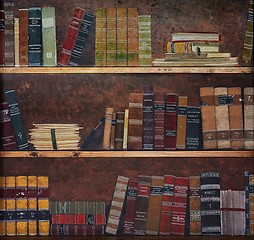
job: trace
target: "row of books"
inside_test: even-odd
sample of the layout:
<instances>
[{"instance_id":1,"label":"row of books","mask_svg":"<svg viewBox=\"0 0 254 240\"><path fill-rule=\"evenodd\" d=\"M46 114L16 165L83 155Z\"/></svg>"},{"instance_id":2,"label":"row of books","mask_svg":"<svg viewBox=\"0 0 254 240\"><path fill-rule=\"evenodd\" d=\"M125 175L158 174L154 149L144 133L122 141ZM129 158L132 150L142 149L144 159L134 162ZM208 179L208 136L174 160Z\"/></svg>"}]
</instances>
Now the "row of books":
<instances>
[{"instance_id":1,"label":"row of books","mask_svg":"<svg viewBox=\"0 0 254 240\"><path fill-rule=\"evenodd\" d=\"M254 235L254 214L253 210L254 202L254 175L245 171L245 190L236 191L230 190L221 190L220 183L220 172L203 172L196 176L183 177L171 175L159 176L153 176L139 175L138 178L131 178L124 176L118 176L114 190L105 232L114 235L214 235Z\"/></svg>"}]
</instances>

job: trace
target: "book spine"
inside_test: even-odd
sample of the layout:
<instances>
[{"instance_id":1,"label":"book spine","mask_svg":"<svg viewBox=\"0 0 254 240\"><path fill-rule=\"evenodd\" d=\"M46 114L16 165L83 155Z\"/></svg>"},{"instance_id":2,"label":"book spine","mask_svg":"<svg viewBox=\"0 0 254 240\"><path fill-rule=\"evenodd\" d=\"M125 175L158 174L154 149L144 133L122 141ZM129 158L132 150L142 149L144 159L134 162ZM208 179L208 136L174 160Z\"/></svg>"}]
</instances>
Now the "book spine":
<instances>
[{"instance_id":1,"label":"book spine","mask_svg":"<svg viewBox=\"0 0 254 240\"><path fill-rule=\"evenodd\" d=\"M20 21L19 23L19 18L16 18L15 16L14 21L14 64L15 66L19 66L20 65L19 60L19 27Z\"/></svg>"},{"instance_id":2,"label":"book spine","mask_svg":"<svg viewBox=\"0 0 254 240\"><path fill-rule=\"evenodd\" d=\"M110 149L110 141L111 133L112 121L114 110L113 108L106 108L105 119L104 133L103 140L103 149L108 150Z\"/></svg>"},{"instance_id":3,"label":"book spine","mask_svg":"<svg viewBox=\"0 0 254 240\"><path fill-rule=\"evenodd\" d=\"M19 62L21 66L28 66L28 9L19 9L20 28L19 31Z\"/></svg>"},{"instance_id":4,"label":"book spine","mask_svg":"<svg viewBox=\"0 0 254 240\"><path fill-rule=\"evenodd\" d=\"M115 144L114 148L117 150L122 150L123 148L123 140L124 124L124 112L122 111L117 111L116 114L116 119L115 136Z\"/></svg>"},{"instance_id":5,"label":"book spine","mask_svg":"<svg viewBox=\"0 0 254 240\"><path fill-rule=\"evenodd\" d=\"M249 202L250 218L250 235L254 235L254 174L252 173L250 174L249 175Z\"/></svg>"},{"instance_id":6,"label":"book spine","mask_svg":"<svg viewBox=\"0 0 254 240\"><path fill-rule=\"evenodd\" d=\"M128 136L129 120L129 109L125 109L124 118L124 122L123 137L123 149L126 150L127 150L128 146Z\"/></svg>"},{"instance_id":7,"label":"book spine","mask_svg":"<svg viewBox=\"0 0 254 240\"><path fill-rule=\"evenodd\" d=\"M5 176L0 176L0 236L4 236L6 234L5 223L5 215L6 209L5 192L6 185L5 182Z\"/></svg>"},{"instance_id":8,"label":"book spine","mask_svg":"<svg viewBox=\"0 0 254 240\"><path fill-rule=\"evenodd\" d=\"M171 94L166 94L165 102L166 106L165 115L165 149L168 150L175 150L176 148L176 142L177 118L177 101L178 97L177 94L169 93Z\"/></svg>"},{"instance_id":9,"label":"book spine","mask_svg":"<svg viewBox=\"0 0 254 240\"><path fill-rule=\"evenodd\" d=\"M111 129L110 140L110 147L109 147L112 151L114 148L115 136L116 120L116 112L113 112L112 117Z\"/></svg>"},{"instance_id":10,"label":"book spine","mask_svg":"<svg viewBox=\"0 0 254 240\"><path fill-rule=\"evenodd\" d=\"M29 66L42 66L43 62L42 47L42 17L41 12L42 12L40 7L34 7L28 9L28 22L29 20L28 27L28 62Z\"/></svg>"},{"instance_id":11,"label":"book spine","mask_svg":"<svg viewBox=\"0 0 254 240\"><path fill-rule=\"evenodd\" d=\"M95 202L95 225L105 225L106 223L106 206L105 202L101 201L97 202Z\"/></svg>"},{"instance_id":12,"label":"book spine","mask_svg":"<svg viewBox=\"0 0 254 240\"><path fill-rule=\"evenodd\" d=\"M81 7L76 7L74 10L73 16L71 21L69 25L63 42L62 49L60 52L58 59L58 65L65 66L69 65L68 64L73 50L78 34L81 24L83 18L85 13L85 9L79 8Z\"/></svg>"},{"instance_id":13,"label":"book spine","mask_svg":"<svg viewBox=\"0 0 254 240\"><path fill-rule=\"evenodd\" d=\"M250 217L249 200L249 173L250 172L246 171L244 173L244 178L245 194L245 235L250 235Z\"/></svg>"},{"instance_id":14,"label":"book spine","mask_svg":"<svg viewBox=\"0 0 254 240\"><path fill-rule=\"evenodd\" d=\"M5 14L3 9L0 9L0 66L4 66L5 62L5 38L4 40L5 32Z\"/></svg>"},{"instance_id":15,"label":"book spine","mask_svg":"<svg viewBox=\"0 0 254 240\"><path fill-rule=\"evenodd\" d=\"M6 92L5 93L6 97L10 113L10 115L13 126L15 136L17 147L19 150L23 150L28 149L28 143L24 126L19 107L15 90L11 90Z\"/></svg>"},{"instance_id":16,"label":"book spine","mask_svg":"<svg viewBox=\"0 0 254 240\"><path fill-rule=\"evenodd\" d=\"M78 32L77 39L76 39L74 47L69 60L68 65L74 66L78 66L80 61L80 59L85 47L87 39L91 31L92 25L95 18L94 14L92 12L86 11L85 13Z\"/></svg>"}]
</instances>

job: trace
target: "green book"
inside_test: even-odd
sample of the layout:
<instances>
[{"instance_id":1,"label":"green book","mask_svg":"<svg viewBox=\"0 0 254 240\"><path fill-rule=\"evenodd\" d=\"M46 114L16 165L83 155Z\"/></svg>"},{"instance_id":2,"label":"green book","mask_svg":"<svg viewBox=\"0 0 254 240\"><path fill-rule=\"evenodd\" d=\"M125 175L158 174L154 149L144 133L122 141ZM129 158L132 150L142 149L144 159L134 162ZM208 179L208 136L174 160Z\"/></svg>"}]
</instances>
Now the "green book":
<instances>
[{"instance_id":1,"label":"green book","mask_svg":"<svg viewBox=\"0 0 254 240\"><path fill-rule=\"evenodd\" d=\"M43 66L55 66L57 65L56 42L56 34L55 13L55 8L53 7L42 7L42 35L43 55Z\"/></svg>"}]
</instances>

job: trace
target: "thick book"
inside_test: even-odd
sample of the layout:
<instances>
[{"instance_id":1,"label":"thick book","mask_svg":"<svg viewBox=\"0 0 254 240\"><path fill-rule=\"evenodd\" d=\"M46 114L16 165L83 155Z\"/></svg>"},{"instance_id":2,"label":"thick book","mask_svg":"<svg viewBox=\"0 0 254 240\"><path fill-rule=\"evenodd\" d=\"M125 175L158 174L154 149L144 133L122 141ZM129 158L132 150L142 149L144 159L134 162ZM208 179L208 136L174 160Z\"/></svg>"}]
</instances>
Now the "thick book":
<instances>
[{"instance_id":1,"label":"thick book","mask_svg":"<svg viewBox=\"0 0 254 240\"><path fill-rule=\"evenodd\" d=\"M220 176L219 172L202 172L200 175L200 189L201 211L201 229L202 235L220 235L221 233L221 223L220 200Z\"/></svg>"},{"instance_id":2,"label":"thick book","mask_svg":"<svg viewBox=\"0 0 254 240\"><path fill-rule=\"evenodd\" d=\"M32 7L28 9L28 62L29 66L42 66L43 64L42 40L42 9L39 7Z\"/></svg>"},{"instance_id":3,"label":"thick book","mask_svg":"<svg viewBox=\"0 0 254 240\"><path fill-rule=\"evenodd\" d=\"M28 23L28 9L19 9L19 19L20 23L19 28L20 26L19 35L19 62L20 66L28 66Z\"/></svg>"},{"instance_id":4,"label":"thick book","mask_svg":"<svg viewBox=\"0 0 254 240\"><path fill-rule=\"evenodd\" d=\"M4 50L5 48L5 42L4 38L5 32L5 20L4 15L5 17L4 10L2 9L0 9L0 66L3 66L5 62L5 52L4 54L5 50Z\"/></svg>"},{"instance_id":5,"label":"thick book","mask_svg":"<svg viewBox=\"0 0 254 240\"><path fill-rule=\"evenodd\" d=\"M114 110L114 108L107 107L106 109L105 116L104 134L103 139L103 149L105 150L109 150L110 148L110 139L111 135L112 121Z\"/></svg>"},{"instance_id":6,"label":"thick book","mask_svg":"<svg viewBox=\"0 0 254 240\"><path fill-rule=\"evenodd\" d=\"M142 145L143 125L143 93L130 93L129 96L129 106L128 135L128 149L132 150L135 149L142 149Z\"/></svg>"},{"instance_id":7,"label":"thick book","mask_svg":"<svg viewBox=\"0 0 254 240\"><path fill-rule=\"evenodd\" d=\"M217 144L216 125L215 104L214 92L214 88L212 87L201 87L200 90L200 104L201 108L202 124L202 128L203 148L206 149L217 149Z\"/></svg>"},{"instance_id":8,"label":"thick book","mask_svg":"<svg viewBox=\"0 0 254 240\"><path fill-rule=\"evenodd\" d=\"M21 115L15 90L9 90L11 91L6 91L5 94L7 101L10 113L11 121L13 125L14 133L17 146L17 149L21 150L25 150L29 147L26 135L26 132L23 120Z\"/></svg>"},{"instance_id":9,"label":"thick book","mask_svg":"<svg viewBox=\"0 0 254 240\"><path fill-rule=\"evenodd\" d=\"M250 224L250 235L254 235L254 174L252 173L250 174L249 175L249 208Z\"/></svg>"},{"instance_id":10,"label":"thick book","mask_svg":"<svg viewBox=\"0 0 254 240\"><path fill-rule=\"evenodd\" d=\"M174 93L167 93L165 97L165 108L166 106L165 113L165 149L168 150L175 150L176 148L177 120L177 111L178 99L178 95Z\"/></svg>"},{"instance_id":11,"label":"thick book","mask_svg":"<svg viewBox=\"0 0 254 240\"><path fill-rule=\"evenodd\" d=\"M124 124L124 111L123 111L120 110L116 112L116 121L115 132L114 149L118 150L122 150L123 148L123 140Z\"/></svg>"},{"instance_id":12,"label":"thick book","mask_svg":"<svg viewBox=\"0 0 254 240\"><path fill-rule=\"evenodd\" d=\"M4 103L0 103L0 130L1 134L0 145L0 149L3 150L15 150L16 148L16 143L13 126L11 120L10 113L7 102L2 102Z\"/></svg>"},{"instance_id":13,"label":"thick book","mask_svg":"<svg viewBox=\"0 0 254 240\"><path fill-rule=\"evenodd\" d=\"M79 7L75 7L72 19L68 26L67 30L63 43L62 48L59 54L58 59L58 65L65 66L69 65L68 64L73 50L78 34L81 24L83 18L85 13L85 9Z\"/></svg>"},{"instance_id":14,"label":"thick book","mask_svg":"<svg viewBox=\"0 0 254 240\"><path fill-rule=\"evenodd\" d=\"M15 66L19 66L20 65L19 60L19 44L20 46L19 41L20 43L19 38L19 33L20 27L19 29L20 21L18 17L14 17L14 64Z\"/></svg>"},{"instance_id":15,"label":"thick book","mask_svg":"<svg viewBox=\"0 0 254 240\"><path fill-rule=\"evenodd\" d=\"M57 57L56 36L56 27L55 12L55 8L53 7L42 7L42 42L43 50L42 48L43 62L43 66L56 66L57 64Z\"/></svg>"}]
</instances>

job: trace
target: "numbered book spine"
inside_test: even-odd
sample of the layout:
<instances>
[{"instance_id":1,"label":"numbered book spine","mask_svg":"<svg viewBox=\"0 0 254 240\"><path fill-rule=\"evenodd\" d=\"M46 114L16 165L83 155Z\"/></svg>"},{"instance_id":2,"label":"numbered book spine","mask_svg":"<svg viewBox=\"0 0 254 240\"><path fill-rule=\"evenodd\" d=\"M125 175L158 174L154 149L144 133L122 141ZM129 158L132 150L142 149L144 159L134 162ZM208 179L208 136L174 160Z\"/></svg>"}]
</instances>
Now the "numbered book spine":
<instances>
[{"instance_id":1,"label":"numbered book spine","mask_svg":"<svg viewBox=\"0 0 254 240\"><path fill-rule=\"evenodd\" d=\"M22 66L28 66L28 23L29 25L28 16L28 9L19 9L19 17L20 23L19 28L20 26L19 33L19 64Z\"/></svg>"}]
</instances>

